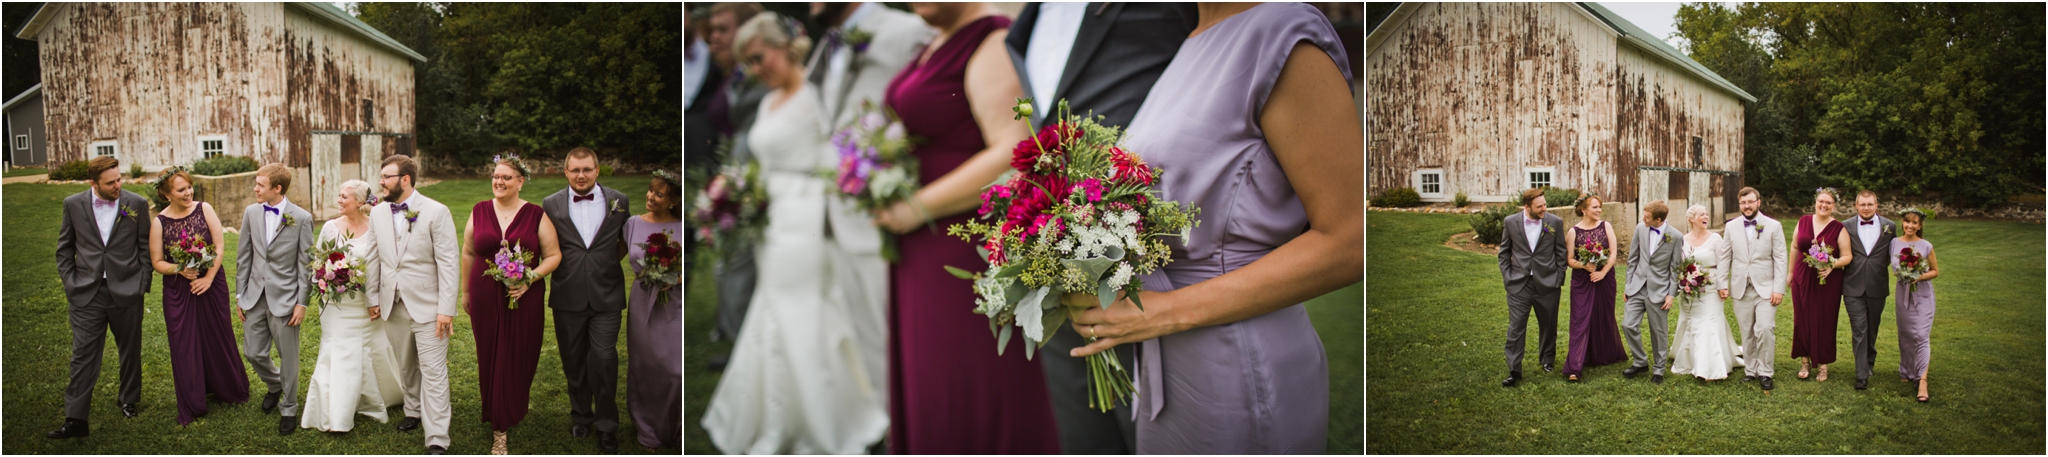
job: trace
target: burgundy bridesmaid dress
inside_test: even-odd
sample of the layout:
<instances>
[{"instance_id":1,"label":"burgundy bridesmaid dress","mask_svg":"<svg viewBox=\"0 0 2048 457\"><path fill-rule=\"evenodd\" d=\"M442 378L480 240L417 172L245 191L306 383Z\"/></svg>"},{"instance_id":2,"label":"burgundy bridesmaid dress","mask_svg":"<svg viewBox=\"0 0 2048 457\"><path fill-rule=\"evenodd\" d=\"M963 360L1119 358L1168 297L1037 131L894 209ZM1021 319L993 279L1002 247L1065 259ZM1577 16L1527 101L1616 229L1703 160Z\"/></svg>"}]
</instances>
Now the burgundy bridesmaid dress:
<instances>
[{"instance_id":1,"label":"burgundy bridesmaid dress","mask_svg":"<svg viewBox=\"0 0 2048 457\"><path fill-rule=\"evenodd\" d=\"M1846 274L1844 269L1836 269L1828 276L1826 284L1819 284L1818 270L1803 261L1794 262L1794 272L1789 282L1794 314L1794 330L1791 358L1809 357L1816 366L1835 362L1837 341L1836 334L1842 300L1842 287ZM1840 221L1831 221L1816 234L1811 214L1801 217L1796 229L1795 246L1798 252L1803 253L1818 241L1832 246L1844 227ZM1835 255L1847 254L1839 251Z\"/></svg>"},{"instance_id":2,"label":"burgundy bridesmaid dress","mask_svg":"<svg viewBox=\"0 0 2048 457\"><path fill-rule=\"evenodd\" d=\"M191 281L177 274L164 276L162 295L179 424L186 425L208 412L208 394L230 403L244 403L250 395L250 385L239 351L229 308L230 290L226 280L227 272L224 268L216 274L210 287L203 296L190 293ZM188 236L205 237L211 233L200 206L183 218L173 218L160 214L156 216L163 226L165 250ZM232 258L222 257L216 261L231 262Z\"/></svg>"},{"instance_id":3,"label":"burgundy bridesmaid dress","mask_svg":"<svg viewBox=\"0 0 2048 457\"><path fill-rule=\"evenodd\" d=\"M468 255L472 256L466 287L467 295L466 310L472 317L472 328L476 343L482 421L491 424L494 431L506 431L520 423L527 414L532 384L537 368L544 331L546 281L533 282L519 301L519 309L508 309L506 287L483 273L489 269L502 241L510 241L533 253L536 267L542 250L538 231L545 214L540 206L528 203L519 210L506 230L501 232L492 201L487 200L474 205Z\"/></svg>"}]
</instances>

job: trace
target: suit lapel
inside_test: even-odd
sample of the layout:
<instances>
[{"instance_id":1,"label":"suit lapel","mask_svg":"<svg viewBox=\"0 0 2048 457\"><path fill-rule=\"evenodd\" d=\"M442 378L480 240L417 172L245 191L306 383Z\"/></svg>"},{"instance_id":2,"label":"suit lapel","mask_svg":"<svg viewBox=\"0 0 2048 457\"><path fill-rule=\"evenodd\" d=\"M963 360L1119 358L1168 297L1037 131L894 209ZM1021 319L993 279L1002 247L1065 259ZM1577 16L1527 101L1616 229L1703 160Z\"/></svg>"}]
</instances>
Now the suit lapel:
<instances>
[{"instance_id":1,"label":"suit lapel","mask_svg":"<svg viewBox=\"0 0 2048 457\"><path fill-rule=\"evenodd\" d=\"M557 239L564 243L571 243L585 250L590 249L583 241L582 235L574 217L573 200L573 189L569 195L568 202L559 203L561 207L561 213L565 215L566 224L557 224L558 234L566 234L566 240L560 235ZM595 188L592 193L602 193L602 188ZM610 196L606 195L608 201ZM605 215L609 215L608 210Z\"/></svg>"},{"instance_id":2,"label":"suit lapel","mask_svg":"<svg viewBox=\"0 0 2048 457\"><path fill-rule=\"evenodd\" d=\"M98 196L92 194L93 190L89 189L86 191L87 198L83 204L85 209L72 213L86 217L83 226L88 227L89 232L91 233L90 242L100 247L104 250L105 244L103 240L104 235L98 226L93 204L96 200Z\"/></svg>"},{"instance_id":3,"label":"suit lapel","mask_svg":"<svg viewBox=\"0 0 2048 457\"><path fill-rule=\"evenodd\" d=\"M1104 40L1110 27L1125 7L1123 1L1107 5L1105 10L1098 9L1099 13L1084 13L1075 41L1075 45L1068 59L1052 97L1050 106L1056 106L1056 102L1063 97Z\"/></svg>"},{"instance_id":4,"label":"suit lapel","mask_svg":"<svg viewBox=\"0 0 2048 457\"><path fill-rule=\"evenodd\" d=\"M391 203L381 203L372 209L371 214L372 231L377 240L381 255L391 263L396 264L398 260L397 256L399 249L395 242L395 232L392 226L391 216L388 208Z\"/></svg>"}]
</instances>

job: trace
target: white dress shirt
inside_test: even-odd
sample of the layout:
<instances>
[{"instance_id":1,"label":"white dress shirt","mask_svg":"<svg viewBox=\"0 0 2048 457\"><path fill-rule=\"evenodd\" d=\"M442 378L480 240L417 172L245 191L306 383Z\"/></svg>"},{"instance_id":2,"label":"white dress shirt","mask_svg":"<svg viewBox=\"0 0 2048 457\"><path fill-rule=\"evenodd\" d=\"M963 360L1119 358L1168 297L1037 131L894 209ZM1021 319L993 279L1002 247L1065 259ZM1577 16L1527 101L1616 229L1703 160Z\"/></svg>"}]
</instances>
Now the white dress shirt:
<instances>
[{"instance_id":1,"label":"white dress shirt","mask_svg":"<svg viewBox=\"0 0 2048 457\"><path fill-rule=\"evenodd\" d=\"M691 108L690 104L694 102L708 76L709 72L713 70L710 65L710 50L703 40L694 38L689 42L684 63L684 101L686 110Z\"/></svg>"},{"instance_id":2,"label":"white dress shirt","mask_svg":"<svg viewBox=\"0 0 2048 457\"><path fill-rule=\"evenodd\" d=\"M410 226L410 222L408 222L404 216L404 212L398 212L391 215L398 239L403 238L408 231ZM416 198L418 194L416 190L410 193L405 201L394 204L404 204L408 206L407 211L417 211L417 208L412 208L410 202Z\"/></svg>"},{"instance_id":3,"label":"white dress shirt","mask_svg":"<svg viewBox=\"0 0 2048 457\"><path fill-rule=\"evenodd\" d=\"M1648 245L1648 252L1652 253L1656 252L1664 239L1664 235L1668 234L1670 230L1668 225L1662 225L1651 228L1658 231L1652 233Z\"/></svg>"},{"instance_id":4,"label":"white dress shirt","mask_svg":"<svg viewBox=\"0 0 2048 457\"><path fill-rule=\"evenodd\" d=\"M854 53L851 45L843 42L844 38L842 34L842 44L835 51L833 55L827 56L825 74L821 91L828 93L841 87L851 67ZM863 19L878 6L872 2L862 2L840 26L842 32L858 27ZM839 101L826 97L823 114L828 118L840 108L835 106ZM849 100L848 103L856 103L858 100ZM872 37L874 30L867 30Z\"/></svg>"},{"instance_id":5,"label":"white dress shirt","mask_svg":"<svg viewBox=\"0 0 2048 457\"><path fill-rule=\"evenodd\" d=\"M1038 17L1033 27L1027 49L1026 68L1036 112L1043 116L1050 115L1055 93L1068 61L1088 4L1068 2L1045 2L1040 4Z\"/></svg>"},{"instance_id":6,"label":"white dress shirt","mask_svg":"<svg viewBox=\"0 0 2048 457\"><path fill-rule=\"evenodd\" d=\"M1537 243L1542 229L1542 218L1536 218L1532 219L1524 212L1524 230L1528 245L1532 251L1538 251Z\"/></svg>"},{"instance_id":7,"label":"white dress shirt","mask_svg":"<svg viewBox=\"0 0 2048 457\"><path fill-rule=\"evenodd\" d=\"M1875 221L1874 215L1872 218L1868 219L1871 223L1867 225L1862 224L1866 219L1857 216L1854 220L1860 239L1864 245L1865 253L1875 254L1874 251L1881 227L1879 223Z\"/></svg>"},{"instance_id":8,"label":"white dress shirt","mask_svg":"<svg viewBox=\"0 0 2048 457\"><path fill-rule=\"evenodd\" d=\"M276 208L277 212L264 211L264 219L266 226L265 236L264 240L266 243L273 241L281 221L285 208L282 206L284 202L281 198L276 207L268 203L263 204L267 208Z\"/></svg>"},{"instance_id":9,"label":"white dress shirt","mask_svg":"<svg viewBox=\"0 0 2048 457\"><path fill-rule=\"evenodd\" d=\"M583 241L583 245L587 248L593 243L595 235L605 218L606 199L600 186L594 185L590 192L594 194L592 199L579 202L574 197L578 195L572 187L569 208L570 217Z\"/></svg>"},{"instance_id":10,"label":"white dress shirt","mask_svg":"<svg viewBox=\"0 0 2048 457\"><path fill-rule=\"evenodd\" d=\"M114 205L110 207L95 204L92 208L97 226L98 226L103 246L110 242L111 232L119 214L120 206L117 198ZM96 202L104 202L108 200L101 199L95 190L91 195ZM109 277L103 270L103 278Z\"/></svg>"}]
</instances>

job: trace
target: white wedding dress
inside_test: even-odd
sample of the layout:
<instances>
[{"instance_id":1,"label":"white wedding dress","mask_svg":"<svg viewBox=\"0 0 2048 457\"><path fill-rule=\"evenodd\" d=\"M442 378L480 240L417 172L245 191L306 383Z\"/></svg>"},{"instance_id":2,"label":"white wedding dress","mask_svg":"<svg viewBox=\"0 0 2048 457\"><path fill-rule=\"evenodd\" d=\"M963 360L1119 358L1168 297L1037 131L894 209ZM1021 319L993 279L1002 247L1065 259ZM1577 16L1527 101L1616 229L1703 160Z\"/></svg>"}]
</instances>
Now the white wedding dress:
<instances>
[{"instance_id":1,"label":"white wedding dress","mask_svg":"<svg viewBox=\"0 0 2048 457\"><path fill-rule=\"evenodd\" d=\"M319 322L321 329L318 357L309 385L300 419L301 427L333 432L344 432L352 429L357 413L381 422L387 422L387 407L402 405L404 393L400 384L391 346L377 322L369 318L364 294L356 293L324 305L320 311ZM346 245L350 257L362 259L374 271L376 248L374 236L367 232L342 242L343 230L334 220L324 224L318 236L319 241L335 240ZM376 275L366 278L367 291L377 290Z\"/></svg>"},{"instance_id":2,"label":"white wedding dress","mask_svg":"<svg viewBox=\"0 0 2048 457\"><path fill-rule=\"evenodd\" d=\"M1719 234L1709 233L1708 239L1699 246L1682 245L1684 255L1692 258L1700 268L1707 269L1709 277L1716 281L1694 299L1679 298L1675 306L1682 310L1672 348L1673 360L1672 373L1679 375L1691 375L1711 380L1725 379L1733 367L1742 365L1736 356L1739 352L1732 337L1717 289L1726 287L1726 262L1718 257L1720 243L1726 243Z\"/></svg>"},{"instance_id":3,"label":"white wedding dress","mask_svg":"<svg viewBox=\"0 0 2048 457\"><path fill-rule=\"evenodd\" d=\"M748 135L769 195L769 222L755 256L760 274L750 306L726 368L701 422L715 447L726 454L859 454L883 438L889 423L880 373L869 373L876 367L887 367L877 341L864 341L862 329L882 326L881 305L868 292L886 287L884 275L857 275L848 270L850 255L825 235L829 182L816 172L836 163L813 89L806 85L779 107L773 105L779 93L770 93L763 101L756 121Z\"/></svg>"}]
</instances>

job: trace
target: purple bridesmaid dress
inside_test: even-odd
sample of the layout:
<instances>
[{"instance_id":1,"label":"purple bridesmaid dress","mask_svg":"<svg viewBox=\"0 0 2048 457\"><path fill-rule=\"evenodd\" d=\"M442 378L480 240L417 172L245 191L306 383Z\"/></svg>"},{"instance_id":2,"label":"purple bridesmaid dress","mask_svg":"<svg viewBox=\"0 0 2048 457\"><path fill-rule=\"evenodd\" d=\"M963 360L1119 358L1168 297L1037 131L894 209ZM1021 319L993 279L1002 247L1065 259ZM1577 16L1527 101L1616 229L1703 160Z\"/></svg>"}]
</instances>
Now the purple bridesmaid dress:
<instances>
[{"instance_id":1,"label":"purple bridesmaid dress","mask_svg":"<svg viewBox=\"0 0 2048 457\"><path fill-rule=\"evenodd\" d=\"M1624 360L1627 356L1621 342L1615 316L1616 272L1612 270L1600 281L1591 281L1591 273L1574 268L1571 272L1569 351L1561 371L1565 375L1582 374L1584 367L1606 365ZM1603 221L1591 230L1581 232L1573 249L1590 241L1606 244L1610 225Z\"/></svg>"},{"instance_id":2,"label":"purple bridesmaid dress","mask_svg":"<svg viewBox=\"0 0 2048 457\"><path fill-rule=\"evenodd\" d=\"M1227 19L1185 42L1149 94L1129 128L1124 144L1163 172L1160 197L1201 208L1200 224L1185 243L1169 239L1175 261L1143 279L1146 290L1167 291L1194 284L1245 266L1304 232L1309 223L1303 206L1265 138L1257 120L1295 43L1307 42L1325 51L1350 83L1348 60L1329 21L1312 6L1299 3L1266 3ZM1303 306L1298 304L1249 319L1186 331L1142 343L1137 376L1137 444L1140 454L1319 454L1325 452L1329 403L1329 374L1323 346Z\"/></svg>"},{"instance_id":3,"label":"purple bridesmaid dress","mask_svg":"<svg viewBox=\"0 0 2048 457\"><path fill-rule=\"evenodd\" d=\"M230 403L242 403L248 399L250 387L229 312L231 292L226 280L227 272L224 268L213 277L213 283L203 296L190 293L191 282L180 275L165 275L161 289L178 414L176 419L180 425L186 425L209 412L207 396L211 395ZM210 230L201 205L183 218L173 218L161 214L157 215L164 232L164 244L167 251L184 238L209 236ZM216 262L233 262L232 258L223 256Z\"/></svg>"}]
</instances>

